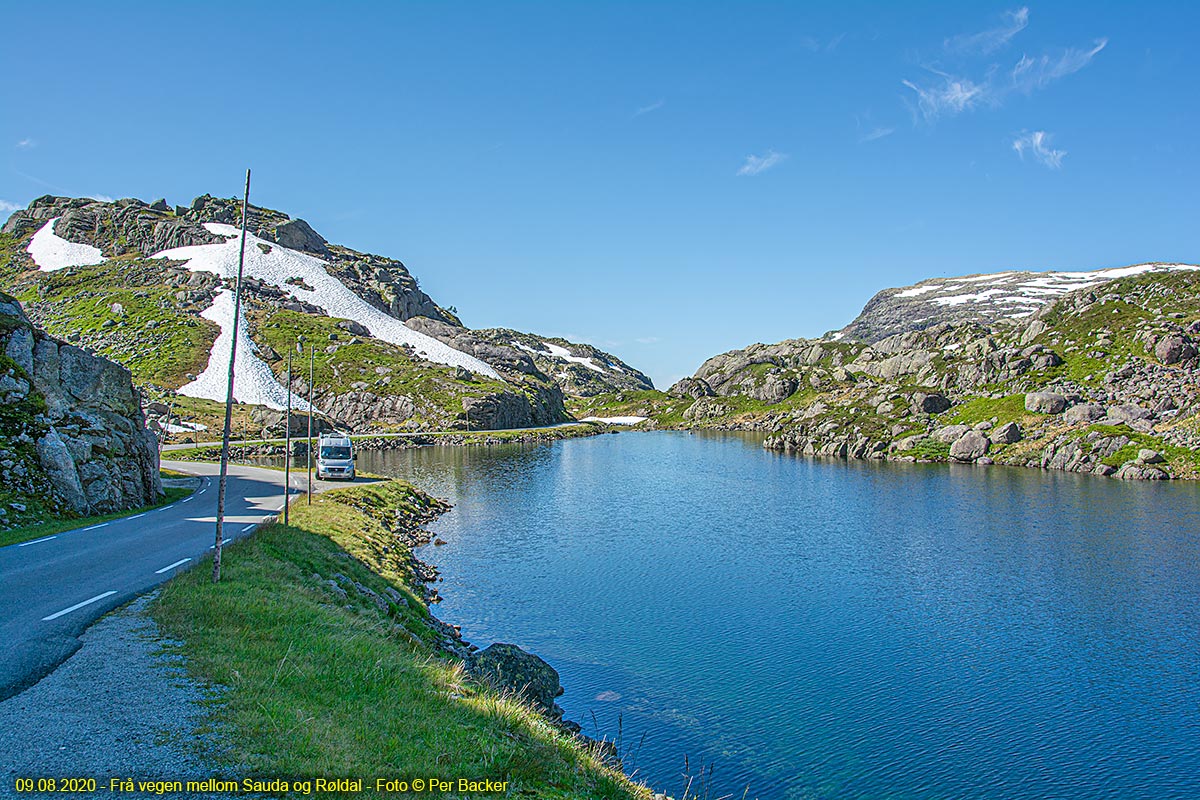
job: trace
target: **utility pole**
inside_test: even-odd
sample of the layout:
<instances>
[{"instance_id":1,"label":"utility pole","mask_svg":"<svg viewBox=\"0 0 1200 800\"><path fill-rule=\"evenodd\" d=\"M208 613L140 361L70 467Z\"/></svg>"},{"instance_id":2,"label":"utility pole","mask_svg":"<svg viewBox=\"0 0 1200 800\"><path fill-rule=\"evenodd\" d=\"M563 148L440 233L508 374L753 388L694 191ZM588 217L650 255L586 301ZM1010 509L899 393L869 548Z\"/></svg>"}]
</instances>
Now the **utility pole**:
<instances>
[{"instance_id":1,"label":"utility pole","mask_svg":"<svg viewBox=\"0 0 1200 800\"><path fill-rule=\"evenodd\" d=\"M307 504L311 506L312 498L312 473L313 463L312 440L313 415L314 411L313 402L314 361L315 355L315 344L309 343L310 367L308 393L308 428L307 467L308 471L307 488Z\"/></svg>"},{"instance_id":2,"label":"utility pole","mask_svg":"<svg viewBox=\"0 0 1200 800\"><path fill-rule=\"evenodd\" d=\"M292 403L292 369L293 351L289 349L288 354L287 377L286 381L287 387L287 405L285 415L285 494L283 510L284 525L289 525L290 491L291 436L290 421L290 415Z\"/></svg>"},{"instance_id":3,"label":"utility pole","mask_svg":"<svg viewBox=\"0 0 1200 800\"><path fill-rule=\"evenodd\" d=\"M223 521L226 492L234 392L235 365L240 317L240 307L246 236L248 200L251 170L247 168L241 225L241 234L238 269L234 297L233 332L227 379L227 392L224 421L216 518L213 571L212 579L215 584L220 580L223 533Z\"/></svg>"}]
</instances>

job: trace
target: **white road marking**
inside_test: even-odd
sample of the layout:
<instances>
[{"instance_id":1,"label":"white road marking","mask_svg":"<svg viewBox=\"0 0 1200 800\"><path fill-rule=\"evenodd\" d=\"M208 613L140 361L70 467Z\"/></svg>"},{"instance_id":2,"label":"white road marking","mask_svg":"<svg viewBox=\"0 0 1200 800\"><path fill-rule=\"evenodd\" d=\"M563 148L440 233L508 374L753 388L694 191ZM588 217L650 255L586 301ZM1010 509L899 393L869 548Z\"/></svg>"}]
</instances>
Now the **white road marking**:
<instances>
[{"instance_id":1,"label":"white road marking","mask_svg":"<svg viewBox=\"0 0 1200 800\"><path fill-rule=\"evenodd\" d=\"M146 516L146 512L143 513L127 518L131 520L133 519L137 519Z\"/></svg>"},{"instance_id":2,"label":"white road marking","mask_svg":"<svg viewBox=\"0 0 1200 800\"><path fill-rule=\"evenodd\" d=\"M207 491L207 487L201 489L196 493L198 494L202 494Z\"/></svg>"},{"instance_id":3,"label":"white road marking","mask_svg":"<svg viewBox=\"0 0 1200 800\"><path fill-rule=\"evenodd\" d=\"M48 541L57 538L57 534L41 538L19 544L18 547L23 547L31 545L38 543Z\"/></svg>"},{"instance_id":4,"label":"white road marking","mask_svg":"<svg viewBox=\"0 0 1200 800\"><path fill-rule=\"evenodd\" d=\"M97 529L105 527L110 524L106 522L107 523L102 523L88 527L83 529L84 531L88 531Z\"/></svg>"},{"instance_id":5,"label":"white road marking","mask_svg":"<svg viewBox=\"0 0 1200 800\"><path fill-rule=\"evenodd\" d=\"M43 618L42 621L50 621L76 610L115 594L115 590L111 590L81 602L55 613Z\"/></svg>"},{"instance_id":6,"label":"white road marking","mask_svg":"<svg viewBox=\"0 0 1200 800\"><path fill-rule=\"evenodd\" d=\"M257 523L253 523L246 526L241 529L241 532L246 532L252 529L256 526Z\"/></svg>"},{"instance_id":7,"label":"white road marking","mask_svg":"<svg viewBox=\"0 0 1200 800\"><path fill-rule=\"evenodd\" d=\"M161 569L155 571L155 574L161 574L166 572L190 561L192 558L184 558L171 564Z\"/></svg>"},{"instance_id":8,"label":"white road marking","mask_svg":"<svg viewBox=\"0 0 1200 800\"><path fill-rule=\"evenodd\" d=\"M174 503L173 505L168 506L158 510L164 510L169 510L175 507Z\"/></svg>"},{"instance_id":9,"label":"white road marking","mask_svg":"<svg viewBox=\"0 0 1200 800\"><path fill-rule=\"evenodd\" d=\"M193 498L194 497L190 496L181 500L181 504L182 503L190 502Z\"/></svg>"}]
</instances>

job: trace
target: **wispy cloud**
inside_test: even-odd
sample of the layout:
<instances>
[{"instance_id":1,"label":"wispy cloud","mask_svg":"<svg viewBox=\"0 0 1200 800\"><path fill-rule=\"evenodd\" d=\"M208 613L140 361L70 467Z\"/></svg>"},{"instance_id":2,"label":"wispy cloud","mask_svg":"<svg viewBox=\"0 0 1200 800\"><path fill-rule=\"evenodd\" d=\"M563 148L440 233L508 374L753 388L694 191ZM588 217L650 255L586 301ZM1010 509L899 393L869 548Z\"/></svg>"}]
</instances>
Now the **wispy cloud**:
<instances>
[{"instance_id":1,"label":"wispy cloud","mask_svg":"<svg viewBox=\"0 0 1200 800\"><path fill-rule=\"evenodd\" d=\"M1067 153L1063 150L1056 150L1049 146L1052 135L1044 131L1036 131L1024 134L1013 141L1012 147L1023 160L1027 152L1035 159L1047 167L1053 169L1061 168L1062 160Z\"/></svg>"},{"instance_id":2,"label":"wispy cloud","mask_svg":"<svg viewBox=\"0 0 1200 800\"><path fill-rule=\"evenodd\" d=\"M945 51L958 54L975 54L986 55L1001 49L1009 43L1011 39L1028 25L1030 11L1026 6L1012 11L1004 12L1004 22L997 27L973 34L964 34L945 39L944 44Z\"/></svg>"},{"instance_id":3,"label":"wispy cloud","mask_svg":"<svg viewBox=\"0 0 1200 800\"><path fill-rule=\"evenodd\" d=\"M100 194L90 194L86 196L93 200L109 203L114 202L114 198L106 195Z\"/></svg>"},{"instance_id":4,"label":"wispy cloud","mask_svg":"<svg viewBox=\"0 0 1200 800\"><path fill-rule=\"evenodd\" d=\"M747 156L743 165L737 170L736 175L741 176L755 176L778 165L787 158L787 154L782 154L770 149L763 156L751 155Z\"/></svg>"},{"instance_id":5,"label":"wispy cloud","mask_svg":"<svg viewBox=\"0 0 1200 800\"><path fill-rule=\"evenodd\" d=\"M888 127L878 127L860 136L858 140L861 143L871 142L888 136L894 133L895 129Z\"/></svg>"},{"instance_id":6,"label":"wispy cloud","mask_svg":"<svg viewBox=\"0 0 1200 800\"><path fill-rule=\"evenodd\" d=\"M915 92L917 96L916 109L927 122L932 122L944 115L956 115L977 106L987 98L991 91L987 82L977 83L969 78L955 76L932 69L941 80L933 84L922 85L903 79L902 84Z\"/></svg>"},{"instance_id":7,"label":"wispy cloud","mask_svg":"<svg viewBox=\"0 0 1200 800\"><path fill-rule=\"evenodd\" d=\"M35 139L28 137L17 142L15 147L19 149L29 149L36 147L37 143Z\"/></svg>"},{"instance_id":8,"label":"wispy cloud","mask_svg":"<svg viewBox=\"0 0 1200 800\"><path fill-rule=\"evenodd\" d=\"M1081 70L1089 64L1095 56L1106 47L1108 39L1098 39L1091 49L1068 48L1055 58L1045 54L1034 59L1024 55L1013 69L1011 75L1012 88L1027 94L1044 87L1052 82Z\"/></svg>"},{"instance_id":9,"label":"wispy cloud","mask_svg":"<svg viewBox=\"0 0 1200 800\"><path fill-rule=\"evenodd\" d=\"M653 344L657 343L661 341L660 337L654 336L646 336L642 337L637 337L635 340L637 343L645 345Z\"/></svg>"},{"instance_id":10,"label":"wispy cloud","mask_svg":"<svg viewBox=\"0 0 1200 800\"><path fill-rule=\"evenodd\" d=\"M0 199L0 213L10 213L24 208L25 207L5 200Z\"/></svg>"},{"instance_id":11,"label":"wispy cloud","mask_svg":"<svg viewBox=\"0 0 1200 800\"><path fill-rule=\"evenodd\" d=\"M646 106L640 107L637 109L633 115L634 118L653 112L662 108L665 104L665 100L659 100Z\"/></svg>"},{"instance_id":12,"label":"wispy cloud","mask_svg":"<svg viewBox=\"0 0 1200 800\"><path fill-rule=\"evenodd\" d=\"M819 53L823 52L827 53L834 52L846 37L846 33L841 33L826 41L823 41L811 36L805 36L800 39L800 46L812 53Z\"/></svg>"}]
</instances>

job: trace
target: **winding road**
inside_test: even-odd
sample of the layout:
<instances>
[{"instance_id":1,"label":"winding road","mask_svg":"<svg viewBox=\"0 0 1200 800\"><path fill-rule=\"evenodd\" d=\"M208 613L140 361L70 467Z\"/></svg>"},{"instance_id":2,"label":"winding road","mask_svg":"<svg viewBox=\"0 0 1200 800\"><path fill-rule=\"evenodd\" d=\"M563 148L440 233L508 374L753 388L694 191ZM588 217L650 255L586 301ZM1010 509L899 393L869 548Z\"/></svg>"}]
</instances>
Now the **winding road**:
<instances>
[{"instance_id":1,"label":"winding road","mask_svg":"<svg viewBox=\"0 0 1200 800\"><path fill-rule=\"evenodd\" d=\"M50 673L79 647L79 635L99 617L199 562L212 548L214 539L218 465L164 461L162 466L201 477L195 493L170 505L106 522L0 548L0 685L0 700L16 695ZM284 474L280 471L231 464L227 489L224 540L239 539L282 510ZM293 493L301 491L303 475L293 477Z\"/></svg>"}]
</instances>

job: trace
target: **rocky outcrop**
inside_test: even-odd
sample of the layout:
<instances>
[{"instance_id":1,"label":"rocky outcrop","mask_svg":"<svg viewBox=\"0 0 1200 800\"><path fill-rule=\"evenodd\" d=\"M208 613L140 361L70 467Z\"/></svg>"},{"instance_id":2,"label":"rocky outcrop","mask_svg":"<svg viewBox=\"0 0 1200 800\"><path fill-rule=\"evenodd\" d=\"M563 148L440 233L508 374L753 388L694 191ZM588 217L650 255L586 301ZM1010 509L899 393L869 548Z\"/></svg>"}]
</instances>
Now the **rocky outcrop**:
<instances>
[{"instance_id":1,"label":"rocky outcrop","mask_svg":"<svg viewBox=\"0 0 1200 800\"><path fill-rule=\"evenodd\" d=\"M156 438L145 426L138 395L133 386L129 372L117 364L45 335L31 324L16 301L0 293L0 390L4 391L3 425L0 429L0 464L5 488L20 494L38 497L46 505L80 514L104 513L147 504L162 494Z\"/></svg>"},{"instance_id":2,"label":"rocky outcrop","mask_svg":"<svg viewBox=\"0 0 1200 800\"><path fill-rule=\"evenodd\" d=\"M221 242L221 238L205 230L198 220L177 216L162 204L151 205L135 199L104 202L83 198L59 197L48 195L33 200L27 209L16 211L3 226L3 232L21 235L35 231L51 219L58 218L55 228L56 235L69 241L89 244L99 248L108 257L135 254L147 255L167 249L191 245Z\"/></svg>"},{"instance_id":3,"label":"rocky outcrop","mask_svg":"<svg viewBox=\"0 0 1200 800\"><path fill-rule=\"evenodd\" d=\"M551 666L539 657L511 644L495 643L471 656L465 663L470 673L501 691L518 695L540 712L554 719L562 719L563 711L554 700L564 693L558 674Z\"/></svg>"}]
</instances>

